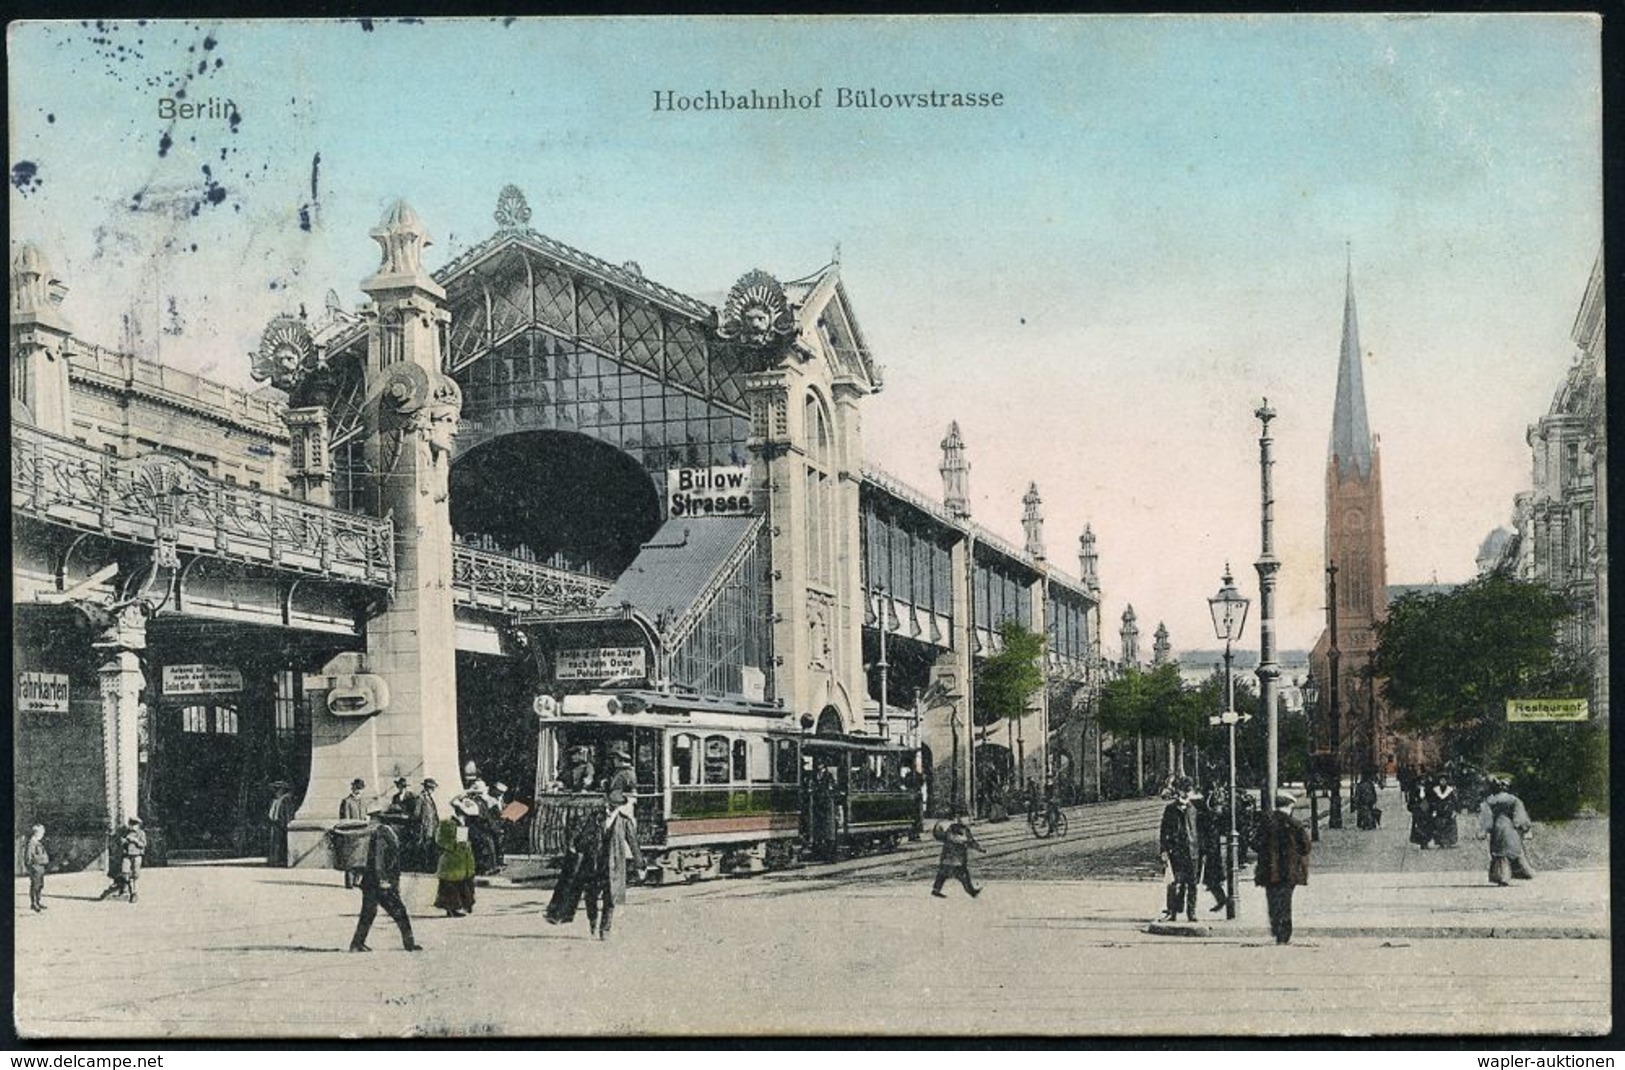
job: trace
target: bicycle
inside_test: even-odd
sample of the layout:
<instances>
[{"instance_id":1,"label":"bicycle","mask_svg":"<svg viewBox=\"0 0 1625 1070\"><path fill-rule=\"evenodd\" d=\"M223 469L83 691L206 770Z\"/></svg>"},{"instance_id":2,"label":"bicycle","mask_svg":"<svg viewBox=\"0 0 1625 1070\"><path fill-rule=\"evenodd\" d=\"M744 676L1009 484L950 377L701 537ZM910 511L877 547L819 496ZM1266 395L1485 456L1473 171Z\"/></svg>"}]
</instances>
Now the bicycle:
<instances>
[{"instance_id":1,"label":"bicycle","mask_svg":"<svg viewBox=\"0 0 1625 1070\"><path fill-rule=\"evenodd\" d=\"M1057 808L1054 813L1054 820L1052 824L1047 813L1040 811L1030 814L1028 818L1029 829L1036 838L1045 839L1051 836L1064 836L1067 831L1067 820L1064 812Z\"/></svg>"}]
</instances>

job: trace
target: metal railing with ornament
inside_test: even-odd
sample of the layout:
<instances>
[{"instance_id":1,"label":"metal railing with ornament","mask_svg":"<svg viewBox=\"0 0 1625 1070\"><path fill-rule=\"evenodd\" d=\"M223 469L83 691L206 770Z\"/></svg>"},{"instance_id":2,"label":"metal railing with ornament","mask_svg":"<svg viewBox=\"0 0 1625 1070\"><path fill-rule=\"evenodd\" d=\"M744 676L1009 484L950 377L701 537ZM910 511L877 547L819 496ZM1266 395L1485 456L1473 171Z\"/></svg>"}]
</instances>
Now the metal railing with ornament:
<instances>
[{"instance_id":1,"label":"metal railing with ornament","mask_svg":"<svg viewBox=\"0 0 1625 1070\"><path fill-rule=\"evenodd\" d=\"M458 604L505 612L588 611L596 608L598 600L611 586L610 580L592 575L568 571L513 556L458 544L453 546L452 561L454 598Z\"/></svg>"},{"instance_id":2,"label":"metal railing with ornament","mask_svg":"<svg viewBox=\"0 0 1625 1070\"><path fill-rule=\"evenodd\" d=\"M156 452L124 459L13 421L11 440L12 506L16 513L112 538L154 546L160 560L173 564L178 551L384 587L393 585L395 572L392 522L342 511L212 479L179 458Z\"/></svg>"}]
</instances>

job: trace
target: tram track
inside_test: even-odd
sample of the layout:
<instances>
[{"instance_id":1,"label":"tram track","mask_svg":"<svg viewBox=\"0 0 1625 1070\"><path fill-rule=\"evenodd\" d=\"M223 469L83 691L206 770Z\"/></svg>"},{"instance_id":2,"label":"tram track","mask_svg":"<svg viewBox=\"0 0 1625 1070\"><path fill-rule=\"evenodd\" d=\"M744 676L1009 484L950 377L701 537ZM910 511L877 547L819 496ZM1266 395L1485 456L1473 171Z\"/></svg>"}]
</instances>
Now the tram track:
<instances>
[{"instance_id":1,"label":"tram track","mask_svg":"<svg viewBox=\"0 0 1625 1070\"><path fill-rule=\"evenodd\" d=\"M1061 849L1070 854L1082 854L1120 847L1126 844L1155 839L1164 802L1158 799L1137 799L1064 807L1069 829L1065 836L1039 839L1033 835L1022 812L1012 816L1007 822L976 822L972 830L986 851L974 857L982 863ZM940 846L929 831L936 821L930 821L920 841L902 844L897 850L862 855L832 863L814 863L761 875L772 879L793 880L869 879L902 867L910 876L935 865Z\"/></svg>"}]
</instances>

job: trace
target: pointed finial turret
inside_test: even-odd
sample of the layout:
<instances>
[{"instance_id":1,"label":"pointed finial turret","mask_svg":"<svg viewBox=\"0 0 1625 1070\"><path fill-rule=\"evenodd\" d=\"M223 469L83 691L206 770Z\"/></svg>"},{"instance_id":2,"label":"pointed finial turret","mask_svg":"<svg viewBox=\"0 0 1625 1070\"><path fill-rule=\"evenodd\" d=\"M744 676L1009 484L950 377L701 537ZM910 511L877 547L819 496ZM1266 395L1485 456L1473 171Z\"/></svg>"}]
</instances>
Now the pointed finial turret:
<instances>
[{"instance_id":1,"label":"pointed finial turret","mask_svg":"<svg viewBox=\"0 0 1625 1070\"><path fill-rule=\"evenodd\" d=\"M1080 538L1079 560L1080 564L1080 577L1086 589L1092 594L1098 595L1100 590L1098 571L1098 554L1096 548L1096 539L1091 525L1087 524Z\"/></svg>"},{"instance_id":2,"label":"pointed finial turret","mask_svg":"<svg viewBox=\"0 0 1625 1070\"><path fill-rule=\"evenodd\" d=\"M1125 666L1139 666L1140 660L1138 643L1139 633L1132 604L1128 604L1122 616L1122 625L1120 631L1120 639L1122 650L1122 660Z\"/></svg>"},{"instance_id":3,"label":"pointed finial turret","mask_svg":"<svg viewBox=\"0 0 1625 1070\"><path fill-rule=\"evenodd\" d=\"M417 214L403 198L396 201L386 213L380 225L371 231L371 235L380 245L383 256L377 275L423 275L422 253L432 242L427 231Z\"/></svg>"},{"instance_id":4,"label":"pointed finial turret","mask_svg":"<svg viewBox=\"0 0 1625 1070\"><path fill-rule=\"evenodd\" d=\"M960 520L969 519L971 512L968 490L968 479L969 465L965 455L965 446L957 421L953 421L941 443L943 459L939 470L943 478L944 492L944 504L951 515Z\"/></svg>"},{"instance_id":5,"label":"pointed finial turret","mask_svg":"<svg viewBox=\"0 0 1625 1070\"><path fill-rule=\"evenodd\" d=\"M1168 630L1163 622L1159 622L1154 634L1152 665L1159 666L1171 660L1171 645Z\"/></svg>"},{"instance_id":6,"label":"pointed finial turret","mask_svg":"<svg viewBox=\"0 0 1625 1070\"><path fill-rule=\"evenodd\" d=\"M1022 521L1026 542L1026 553L1041 560L1046 557L1043 539L1043 528L1042 501L1035 482L1031 482L1027 491L1022 500L1024 508Z\"/></svg>"}]
</instances>

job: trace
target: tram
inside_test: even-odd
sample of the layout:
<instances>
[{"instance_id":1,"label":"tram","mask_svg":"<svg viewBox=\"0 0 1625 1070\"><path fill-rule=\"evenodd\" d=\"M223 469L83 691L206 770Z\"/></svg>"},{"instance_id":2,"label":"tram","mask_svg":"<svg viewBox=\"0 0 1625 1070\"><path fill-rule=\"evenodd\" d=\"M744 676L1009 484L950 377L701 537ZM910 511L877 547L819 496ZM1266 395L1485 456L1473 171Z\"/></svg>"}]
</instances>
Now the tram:
<instances>
[{"instance_id":1,"label":"tram","mask_svg":"<svg viewBox=\"0 0 1625 1070\"><path fill-rule=\"evenodd\" d=\"M843 855L890 848L917 829L920 816L916 749L868 736L808 736L780 706L660 691L607 689L538 703L536 808L531 829L532 853L551 860L561 856L575 815L602 815L602 788L617 749L629 754L636 780L635 811L647 876L661 882L684 882L788 867L804 859L833 860ZM583 756L593 767L592 789L572 791L564 788L570 756Z\"/></svg>"}]
</instances>

